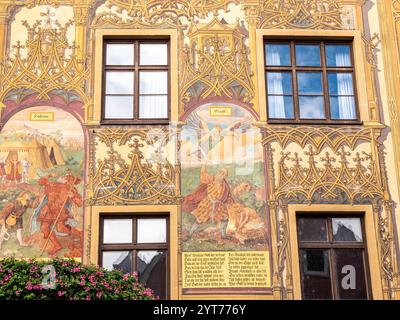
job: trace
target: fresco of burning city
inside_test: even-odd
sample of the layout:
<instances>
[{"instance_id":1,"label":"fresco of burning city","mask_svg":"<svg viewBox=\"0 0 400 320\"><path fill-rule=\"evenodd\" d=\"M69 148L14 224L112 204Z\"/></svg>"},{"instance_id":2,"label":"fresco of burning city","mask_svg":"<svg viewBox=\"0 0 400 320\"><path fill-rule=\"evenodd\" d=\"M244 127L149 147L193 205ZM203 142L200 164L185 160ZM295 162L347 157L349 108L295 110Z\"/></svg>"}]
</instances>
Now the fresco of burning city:
<instances>
[{"instance_id":1,"label":"fresco of burning city","mask_svg":"<svg viewBox=\"0 0 400 320\"><path fill-rule=\"evenodd\" d=\"M84 159L82 127L76 119L67 112L51 107L33 107L21 111L13 116L5 125L0 136L0 257L13 255L17 257L47 257L51 256L68 257L80 257L82 248L83 190L83 167ZM44 118L39 117L44 114Z\"/></svg>"},{"instance_id":2,"label":"fresco of burning city","mask_svg":"<svg viewBox=\"0 0 400 320\"><path fill-rule=\"evenodd\" d=\"M216 105L207 104L197 109L190 114L182 131L181 163L182 167L182 190L184 197L182 208L182 225L183 251L190 251L265 250L268 246L268 233L265 203L265 181L263 169L263 156L261 144L261 135L258 129L251 125L255 121L249 113L240 107L222 104Z\"/></svg>"}]
</instances>

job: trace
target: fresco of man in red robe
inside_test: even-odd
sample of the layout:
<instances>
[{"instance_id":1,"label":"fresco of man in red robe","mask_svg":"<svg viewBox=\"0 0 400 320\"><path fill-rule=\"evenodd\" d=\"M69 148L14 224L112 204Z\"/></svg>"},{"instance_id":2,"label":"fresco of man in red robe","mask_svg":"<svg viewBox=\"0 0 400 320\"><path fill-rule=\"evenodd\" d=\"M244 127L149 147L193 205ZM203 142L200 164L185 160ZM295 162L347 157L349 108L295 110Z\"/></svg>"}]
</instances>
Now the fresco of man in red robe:
<instances>
[{"instance_id":1,"label":"fresco of man in red robe","mask_svg":"<svg viewBox=\"0 0 400 320\"><path fill-rule=\"evenodd\" d=\"M40 229L42 232L45 239L49 239L46 250L51 255L53 255L63 248L57 238L57 233L63 233L69 236L76 236L81 242L81 232L67 223L68 220L72 219L71 211L69 208L74 204L81 208L83 204L83 200L75 186L80 183L80 179L73 176L68 170L65 176L61 177L55 182L51 182L49 179L56 176L54 173L46 177L39 178L39 185L44 186L45 198L46 202L40 211L37 219L40 223ZM56 225L52 233L51 231L53 224L57 224ZM71 247L68 248L71 250L76 249Z\"/></svg>"},{"instance_id":2,"label":"fresco of man in red robe","mask_svg":"<svg viewBox=\"0 0 400 320\"><path fill-rule=\"evenodd\" d=\"M18 159L13 159L8 161L6 165L6 178L9 182L10 183L12 182L19 183L22 177L22 167L20 161L19 162Z\"/></svg>"},{"instance_id":3,"label":"fresco of man in red robe","mask_svg":"<svg viewBox=\"0 0 400 320\"><path fill-rule=\"evenodd\" d=\"M215 176L208 174L205 166L202 166L200 174L200 184L196 190L191 194L184 197L183 205L182 206L183 210L190 213L197 218L189 233L190 237L198 229L199 225L211 220L214 223L216 223L220 230L222 237L226 238L226 229L228 217L227 205L231 204L235 202L231 192L230 187L226 180L227 174L227 170L222 167Z\"/></svg>"},{"instance_id":4,"label":"fresco of man in red robe","mask_svg":"<svg viewBox=\"0 0 400 320\"><path fill-rule=\"evenodd\" d=\"M6 164L4 160L4 158L0 158L0 183L3 183L5 180L7 175L6 174Z\"/></svg>"}]
</instances>

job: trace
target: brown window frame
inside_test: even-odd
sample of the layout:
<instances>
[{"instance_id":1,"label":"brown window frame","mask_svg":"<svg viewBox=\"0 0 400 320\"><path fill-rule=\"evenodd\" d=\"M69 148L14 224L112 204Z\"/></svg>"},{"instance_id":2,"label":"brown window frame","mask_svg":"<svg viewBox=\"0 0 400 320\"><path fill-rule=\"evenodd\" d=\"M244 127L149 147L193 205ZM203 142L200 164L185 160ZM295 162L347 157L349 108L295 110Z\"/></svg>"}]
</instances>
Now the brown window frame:
<instances>
[{"instance_id":1,"label":"brown window frame","mask_svg":"<svg viewBox=\"0 0 400 320\"><path fill-rule=\"evenodd\" d=\"M329 267L332 295L332 300L340 299L337 284L336 264L334 250L341 249L362 249L364 258L364 274L367 296L367 300L371 300L373 296L372 293L372 286L371 282L367 243L365 223L365 214L363 213L340 214L330 213L331 214L323 213L315 213L311 214L306 212L298 212L296 215L296 227L297 229L299 219L304 218L324 218L327 222L327 233L328 237L327 241L300 241L298 238L298 242L300 281L301 282L302 275L301 258L300 251L306 249L320 249L329 251ZM338 241L333 241L333 234L332 219L336 218L357 218L361 220L362 242ZM302 298L304 295L302 283L300 283Z\"/></svg>"},{"instance_id":2,"label":"brown window frame","mask_svg":"<svg viewBox=\"0 0 400 320\"><path fill-rule=\"evenodd\" d=\"M154 39L150 37L144 38L140 37L128 38L120 37L122 38L105 38L103 42L103 53L102 76L102 94L101 117L101 124L169 124L171 117L171 63L170 40L169 38L158 37ZM139 96L140 88L139 73L142 71L168 71L168 82L167 86L168 90L168 118L163 118L143 119L139 118ZM134 97L133 110L133 119L128 119L123 118L119 119L115 118L110 119L105 117L106 80L106 71L119 71L134 72L134 88L133 93ZM141 43L167 44L167 65L140 65L140 52L139 48ZM107 58L107 44L128 44L130 43L134 45L134 64L130 66L128 65L107 65L106 56ZM117 96L119 94L113 94Z\"/></svg>"},{"instance_id":3,"label":"brown window frame","mask_svg":"<svg viewBox=\"0 0 400 320\"><path fill-rule=\"evenodd\" d=\"M166 282L165 286L166 290L166 299L170 299L170 223L169 214L154 214L150 215L146 214L133 214L101 214L100 217L99 248L99 252L98 256L99 266L103 266L103 251L130 251L132 255L131 268L132 272L137 272L137 251L156 250L166 252ZM149 243L137 244L137 220L140 219L157 219L161 218L166 219L166 243ZM103 244L104 234L104 219L132 219L132 243L110 244Z\"/></svg>"},{"instance_id":4,"label":"brown window frame","mask_svg":"<svg viewBox=\"0 0 400 320\"><path fill-rule=\"evenodd\" d=\"M266 103L268 123L275 124L324 124L341 125L346 124L359 125L363 123L360 119L359 105L356 81L353 40L347 39L332 39L326 40L305 38L264 38L263 46L264 58L263 56L264 70L264 78L268 71L283 72L291 72L292 76L293 110L294 114L294 118L269 118L268 93L268 84L265 80ZM297 72L314 72L322 72L322 83L324 103L325 118L315 119L300 118L299 99L297 76ZM353 88L355 104L356 119L332 119L331 114L329 97L328 74L330 72L352 73L353 77ZM325 46L328 44L344 44L350 46L351 67L328 67L326 63ZM290 54L291 66L268 66L266 62L266 43L278 43L290 45ZM295 48L296 44L320 44L320 52L321 66L296 66L296 53Z\"/></svg>"}]
</instances>

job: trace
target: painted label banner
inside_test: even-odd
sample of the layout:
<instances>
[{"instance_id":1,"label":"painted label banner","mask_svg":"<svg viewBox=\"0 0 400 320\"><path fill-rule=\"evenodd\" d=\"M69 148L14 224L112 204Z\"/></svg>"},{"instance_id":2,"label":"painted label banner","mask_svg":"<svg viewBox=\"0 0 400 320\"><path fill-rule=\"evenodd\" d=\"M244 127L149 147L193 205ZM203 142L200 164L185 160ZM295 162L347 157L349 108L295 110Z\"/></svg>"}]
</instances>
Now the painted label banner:
<instances>
[{"instance_id":1,"label":"painted label banner","mask_svg":"<svg viewBox=\"0 0 400 320\"><path fill-rule=\"evenodd\" d=\"M30 116L29 120L32 121L53 121L55 120L55 116L54 112L30 112Z\"/></svg>"},{"instance_id":2,"label":"painted label banner","mask_svg":"<svg viewBox=\"0 0 400 320\"><path fill-rule=\"evenodd\" d=\"M221 117L219 116L231 117L232 115L232 108L227 106L213 106L209 107L209 112L211 117Z\"/></svg>"},{"instance_id":3,"label":"painted label banner","mask_svg":"<svg viewBox=\"0 0 400 320\"><path fill-rule=\"evenodd\" d=\"M269 251L238 251L236 252L186 252L182 253L182 270L183 288L187 289L192 288L266 288L270 287Z\"/></svg>"}]
</instances>

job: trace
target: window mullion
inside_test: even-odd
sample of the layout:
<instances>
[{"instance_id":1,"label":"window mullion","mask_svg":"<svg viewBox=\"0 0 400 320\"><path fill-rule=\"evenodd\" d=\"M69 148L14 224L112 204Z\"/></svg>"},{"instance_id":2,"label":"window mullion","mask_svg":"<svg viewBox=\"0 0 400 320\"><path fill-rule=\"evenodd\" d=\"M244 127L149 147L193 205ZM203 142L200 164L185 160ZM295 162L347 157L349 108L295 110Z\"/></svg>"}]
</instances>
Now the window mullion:
<instances>
[{"instance_id":1,"label":"window mullion","mask_svg":"<svg viewBox=\"0 0 400 320\"><path fill-rule=\"evenodd\" d=\"M299 101L298 91L297 78L296 65L295 46L295 42L291 40L290 44L292 69L292 84L293 96L294 118L298 121L300 120Z\"/></svg>"},{"instance_id":2,"label":"window mullion","mask_svg":"<svg viewBox=\"0 0 400 320\"><path fill-rule=\"evenodd\" d=\"M139 89L140 91L139 84L139 42L137 39L135 42L135 52L134 59L135 67L134 86L134 120L139 120Z\"/></svg>"},{"instance_id":3,"label":"window mullion","mask_svg":"<svg viewBox=\"0 0 400 320\"><path fill-rule=\"evenodd\" d=\"M320 51L321 55L321 59L323 78L323 88L324 100L325 118L329 120L331 120L330 101L329 96L328 83L327 76L327 72L325 48L325 44L321 41L321 49Z\"/></svg>"}]
</instances>

